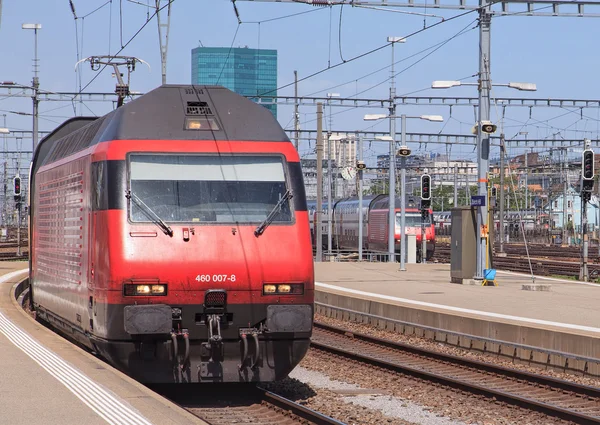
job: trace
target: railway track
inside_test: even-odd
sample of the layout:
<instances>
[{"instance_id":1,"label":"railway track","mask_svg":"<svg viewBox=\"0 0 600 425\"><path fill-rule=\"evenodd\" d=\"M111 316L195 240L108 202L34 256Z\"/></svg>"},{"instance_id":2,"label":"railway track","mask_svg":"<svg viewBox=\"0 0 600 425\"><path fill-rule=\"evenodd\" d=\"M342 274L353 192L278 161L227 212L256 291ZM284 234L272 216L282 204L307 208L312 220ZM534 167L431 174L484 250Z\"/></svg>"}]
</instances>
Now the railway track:
<instances>
[{"instance_id":1,"label":"railway track","mask_svg":"<svg viewBox=\"0 0 600 425\"><path fill-rule=\"evenodd\" d=\"M579 256L575 257L576 251L576 247L549 247L542 245L531 245L529 248L531 259L531 268L534 274L540 276L558 275L567 276L578 278L580 270ZM494 256L493 263L494 268L504 270L517 272L530 273L530 267L528 258L527 258L524 245L505 245L506 257ZM441 263L450 263L450 247L445 244L437 244L434 258ZM594 279L600 277L600 266L598 258L590 256L590 260L588 263L590 278Z\"/></svg>"},{"instance_id":2,"label":"railway track","mask_svg":"<svg viewBox=\"0 0 600 425\"><path fill-rule=\"evenodd\" d=\"M506 368L461 357L445 354L351 332L346 330L319 323L315 323L311 347L357 361L396 372L406 374L484 396L580 424L600 424L600 389L581 385L562 380Z\"/></svg>"},{"instance_id":3,"label":"railway track","mask_svg":"<svg viewBox=\"0 0 600 425\"><path fill-rule=\"evenodd\" d=\"M208 384L212 387L206 393L206 386L196 385L185 391L181 391L181 386L173 385L148 385L151 388L187 410L194 415L213 425L247 424L260 425L346 425L342 422L338 421L283 397L251 384L223 384Z\"/></svg>"}]
</instances>

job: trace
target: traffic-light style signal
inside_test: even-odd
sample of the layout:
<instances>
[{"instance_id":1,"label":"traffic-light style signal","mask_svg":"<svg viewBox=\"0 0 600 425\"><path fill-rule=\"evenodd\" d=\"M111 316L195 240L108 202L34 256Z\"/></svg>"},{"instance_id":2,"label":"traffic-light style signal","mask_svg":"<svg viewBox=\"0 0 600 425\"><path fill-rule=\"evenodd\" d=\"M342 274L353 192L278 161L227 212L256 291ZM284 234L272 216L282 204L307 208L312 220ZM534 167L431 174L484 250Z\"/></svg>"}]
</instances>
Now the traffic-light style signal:
<instances>
[{"instance_id":1,"label":"traffic-light style signal","mask_svg":"<svg viewBox=\"0 0 600 425\"><path fill-rule=\"evenodd\" d=\"M13 186L14 196L20 196L21 194L21 179L19 176L15 176L13 180Z\"/></svg>"},{"instance_id":2,"label":"traffic-light style signal","mask_svg":"<svg viewBox=\"0 0 600 425\"><path fill-rule=\"evenodd\" d=\"M496 197L497 195L497 189L496 187L492 187L491 190L491 195L492 197Z\"/></svg>"},{"instance_id":3,"label":"traffic-light style signal","mask_svg":"<svg viewBox=\"0 0 600 425\"><path fill-rule=\"evenodd\" d=\"M359 170L363 170L366 169L366 165L364 161L358 160L356 164L356 168Z\"/></svg>"},{"instance_id":4,"label":"traffic-light style signal","mask_svg":"<svg viewBox=\"0 0 600 425\"><path fill-rule=\"evenodd\" d=\"M594 168L594 153L591 149L583 150L582 157L582 178L585 180L593 180L595 171Z\"/></svg>"},{"instance_id":5,"label":"traffic-light style signal","mask_svg":"<svg viewBox=\"0 0 600 425\"><path fill-rule=\"evenodd\" d=\"M431 177L427 174L425 174L421 176L421 199L424 200L430 200L431 198Z\"/></svg>"}]
</instances>

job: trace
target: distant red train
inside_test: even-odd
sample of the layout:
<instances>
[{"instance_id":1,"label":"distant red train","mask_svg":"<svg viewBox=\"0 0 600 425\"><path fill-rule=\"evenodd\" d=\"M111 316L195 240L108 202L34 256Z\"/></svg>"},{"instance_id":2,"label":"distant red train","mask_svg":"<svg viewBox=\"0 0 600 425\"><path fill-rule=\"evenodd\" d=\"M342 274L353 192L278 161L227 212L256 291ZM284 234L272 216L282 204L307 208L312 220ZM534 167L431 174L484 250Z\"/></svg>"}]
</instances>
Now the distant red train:
<instances>
[{"instance_id":1,"label":"distant red train","mask_svg":"<svg viewBox=\"0 0 600 425\"><path fill-rule=\"evenodd\" d=\"M301 360L309 348L313 322L314 276L309 225L302 173L298 154L270 111L222 87L164 85L99 118L74 118L65 122L39 143L33 159L30 180L31 301L38 318L96 351L112 364L144 383L199 382L264 382L284 378Z\"/></svg>"},{"instance_id":2,"label":"distant red train","mask_svg":"<svg viewBox=\"0 0 600 425\"><path fill-rule=\"evenodd\" d=\"M364 196L362 205L363 223L363 249L367 251L388 253L389 205L389 195L376 195ZM359 241L358 235L359 223L359 201L358 196L339 200L333 203L332 238L332 248L346 251L358 251ZM420 198L409 195L406 200L405 213L405 229L407 235L415 234L417 242L417 252L420 259L422 248ZM430 208L425 226L426 248L426 259L431 259L435 251L435 228L433 224L433 212ZM328 247L328 213L327 202L323 201L322 223L323 247ZM316 248L316 231L314 227L316 207L316 200L308 201L313 248ZM400 253L401 209L396 207L395 242L395 252ZM396 199L396 205L400 206L400 200Z\"/></svg>"}]
</instances>

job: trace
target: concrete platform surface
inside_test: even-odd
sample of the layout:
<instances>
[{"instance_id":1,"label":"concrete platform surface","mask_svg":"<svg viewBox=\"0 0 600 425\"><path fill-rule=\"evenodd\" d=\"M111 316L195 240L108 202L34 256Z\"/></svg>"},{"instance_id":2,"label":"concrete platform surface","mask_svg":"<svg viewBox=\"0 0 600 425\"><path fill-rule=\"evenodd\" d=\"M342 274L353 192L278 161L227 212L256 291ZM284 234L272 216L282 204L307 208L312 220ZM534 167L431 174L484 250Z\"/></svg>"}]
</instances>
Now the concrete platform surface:
<instances>
[{"instance_id":1,"label":"concrete platform surface","mask_svg":"<svg viewBox=\"0 0 600 425\"><path fill-rule=\"evenodd\" d=\"M531 277L519 274L497 271L497 286L481 286L456 284L450 283L450 264L407 264L407 271L399 272L399 264L381 263L315 263L315 275L318 291L336 293L424 310L435 311L463 317L480 318L496 322L523 325L596 337L600 337L600 285L559 279L535 278L535 284L551 284L550 291L528 291L522 289L522 285L533 283Z\"/></svg>"},{"instance_id":2,"label":"concrete platform surface","mask_svg":"<svg viewBox=\"0 0 600 425\"><path fill-rule=\"evenodd\" d=\"M0 262L0 423L17 425L34 423L70 425L81 424L91 425L111 423L133 425L166 424L170 425L185 424L206 424L204 422L160 396L44 327L24 312L17 304L12 293L13 285L27 276L27 262Z\"/></svg>"}]
</instances>

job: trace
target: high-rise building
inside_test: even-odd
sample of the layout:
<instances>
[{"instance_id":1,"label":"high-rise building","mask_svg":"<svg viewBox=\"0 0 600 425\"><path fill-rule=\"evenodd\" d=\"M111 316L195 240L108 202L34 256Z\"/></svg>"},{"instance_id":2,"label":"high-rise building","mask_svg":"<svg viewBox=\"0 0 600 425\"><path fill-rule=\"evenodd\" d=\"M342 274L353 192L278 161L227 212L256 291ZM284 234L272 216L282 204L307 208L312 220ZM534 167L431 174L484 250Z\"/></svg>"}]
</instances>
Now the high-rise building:
<instances>
[{"instance_id":1,"label":"high-rise building","mask_svg":"<svg viewBox=\"0 0 600 425\"><path fill-rule=\"evenodd\" d=\"M192 84L207 85L221 85L243 96L253 96L264 95L277 96L277 50L243 48L197 47L192 50ZM277 118L277 105L265 105ZM269 97L262 100L269 101Z\"/></svg>"}]
</instances>

